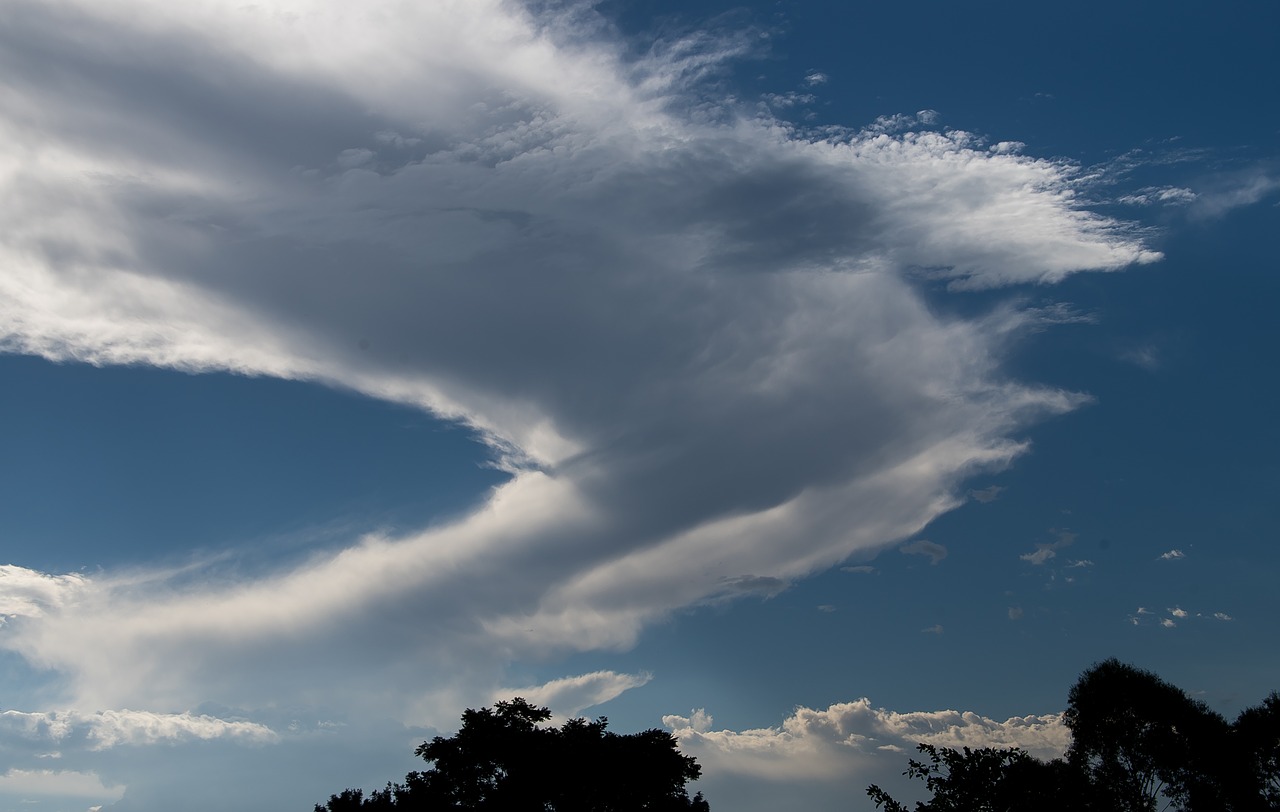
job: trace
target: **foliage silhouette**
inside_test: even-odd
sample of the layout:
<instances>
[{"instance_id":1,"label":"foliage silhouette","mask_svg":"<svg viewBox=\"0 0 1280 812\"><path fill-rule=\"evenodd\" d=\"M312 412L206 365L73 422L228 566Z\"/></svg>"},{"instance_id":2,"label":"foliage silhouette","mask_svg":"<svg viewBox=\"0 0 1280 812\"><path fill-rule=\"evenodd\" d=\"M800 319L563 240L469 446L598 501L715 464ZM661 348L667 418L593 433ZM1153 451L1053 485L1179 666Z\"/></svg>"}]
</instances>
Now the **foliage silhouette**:
<instances>
[{"instance_id":1,"label":"foliage silhouette","mask_svg":"<svg viewBox=\"0 0 1280 812\"><path fill-rule=\"evenodd\" d=\"M700 793L690 798L684 786L701 775L695 759L681 754L673 735L657 729L622 736L607 730L607 720L572 719L559 728L542 726L550 719L550 711L517 698L486 708L464 711L459 732L450 738L436 737L418 747L414 753L435 766L425 771L408 773L403 784L391 783L365 797L360 789L348 789L331 797L325 806L315 805L315 812L382 812L386 810L500 810L510 812L710 812Z\"/></svg>"},{"instance_id":2,"label":"foliage silhouette","mask_svg":"<svg viewBox=\"0 0 1280 812\"><path fill-rule=\"evenodd\" d=\"M1070 691L1064 719L1073 736L1066 758L1043 762L1018 749L957 750L921 744L918 749L929 757L929 764L912 759L903 775L924 780L932 799L915 804L915 812L1000 812L1076 810L1092 812L1253 812L1280 810L1280 694L1272 693L1261 705L1242 712L1234 724L1153 674L1110 658L1087 669ZM908 808L874 784L867 791L877 807L890 812L907 812Z\"/></svg>"}]
</instances>

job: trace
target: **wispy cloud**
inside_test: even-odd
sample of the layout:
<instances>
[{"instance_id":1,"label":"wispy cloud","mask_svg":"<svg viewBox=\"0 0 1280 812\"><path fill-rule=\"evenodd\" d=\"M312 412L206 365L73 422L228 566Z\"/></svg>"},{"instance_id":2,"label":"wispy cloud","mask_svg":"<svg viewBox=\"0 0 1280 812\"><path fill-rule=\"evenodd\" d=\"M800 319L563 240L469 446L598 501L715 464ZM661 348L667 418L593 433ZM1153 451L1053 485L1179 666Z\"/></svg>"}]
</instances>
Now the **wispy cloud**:
<instances>
[{"instance_id":1,"label":"wispy cloud","mask_svg":"<svg viewBox=\"0 0 1280 812\"><path fill-rule=\"evenodd\" d=\"M991 485L982 489L971 489L968 493L969 496L981 503L989 503L995 501L1006 488L999 485Z\"/></svg>"},{"instance_id":2,"label":"wispy cloud","mask_svg":"<svg viewBox=\"0 0 1280 812\"><path fill-rule=\"evenodd\" d=\"M586 674L556 679L539 685L516 688L502 688L494 692L491 701L507 699L517 696L522 697L535 704L548 707L552 712L560 717L571 717L583 710L603 703L615 698L628 690L645 685L652 679L652 673L622 674L610 671L599 671Z\"/></svg>"}]
</instances>

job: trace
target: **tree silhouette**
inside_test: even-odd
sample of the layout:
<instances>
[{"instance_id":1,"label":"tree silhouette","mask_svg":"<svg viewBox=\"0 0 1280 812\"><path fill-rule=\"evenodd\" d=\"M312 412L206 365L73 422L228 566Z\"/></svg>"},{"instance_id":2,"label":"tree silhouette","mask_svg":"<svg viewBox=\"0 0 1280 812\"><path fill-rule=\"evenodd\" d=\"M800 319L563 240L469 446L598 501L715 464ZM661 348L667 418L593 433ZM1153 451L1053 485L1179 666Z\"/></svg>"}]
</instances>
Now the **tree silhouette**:
<instances>
[{"instance_id":1,"label":"tree silhouette","mask_svg":"<svg viewBox=\"0 0 1280 812\"><path fill-rule=\"evenodd\" d=\"M1064 720L1073 735L1066 760L1040 761L1019 750L937 748L921 743L919 750L929 756L929 763L911 760L905 775L924 780L933 798L915 805L916 812L1079 810L1083 812L1255 812L1280 810L1280 694L1272 693L1260 706L1243 711L1234 724L1153 674L1110 658L1087 669L1070 691ZM891 812L907 812L907 808L874 784L866 790L877 806Z\"/></svg>"},{"instance_id":2,"label":"tree silhouette","mask_svg":"<svg viewBox=\"0 0 1280 812\"><path fill-rule=\"evenodd\" d=\"M1237 807L1242 810L1280 810L1280 693L1272 692L1261 705L1247 709L1240 714L1232 728L1232 744L1231 753L1239 767L1234 785L1237 796L1248 799L1247 803L1238 800Z\"/></svg>"},{"instance_id":3,"label":"tree silhouette","mask_svg":"<svg viewBox=\"0 0 1280 812\"><path fill-rule=\"evenodd\" d=\"M1072 732L1073 741L1067 755L1071 763L1089 774L1099 795L1098 802L1117 812L1152 812L1167 805L1180 810L1221 810L1226 808L1221 760L1226 752L1228 723L1203 704L1151 673L1109 658L1086 671L1070 691L1064 720Z\"/></svg>"},{"instance_id":4,"label":"tree silhouette","mask_svg":"<svg viewBox=\"0 0 1280 812\"><path fill-rule=\"evenodd\" d=\"M425 771L408 773L403 783L391 783L365 797L361 790L351 788L331 797L325 806L315 805L316 812L381 812L385 810L496 810L514 812L710 812L700 793L690 799L684 785L701 774L695 758L682 755L672 734L656 729L621 736L607 730L607 720L572 719L559 728L542 726L550 719L550 711L517 698L486 708L464 711L461 728L453 737L436 737L418 747L414 753L435 766Z\"/></svg>"}]
</instances>

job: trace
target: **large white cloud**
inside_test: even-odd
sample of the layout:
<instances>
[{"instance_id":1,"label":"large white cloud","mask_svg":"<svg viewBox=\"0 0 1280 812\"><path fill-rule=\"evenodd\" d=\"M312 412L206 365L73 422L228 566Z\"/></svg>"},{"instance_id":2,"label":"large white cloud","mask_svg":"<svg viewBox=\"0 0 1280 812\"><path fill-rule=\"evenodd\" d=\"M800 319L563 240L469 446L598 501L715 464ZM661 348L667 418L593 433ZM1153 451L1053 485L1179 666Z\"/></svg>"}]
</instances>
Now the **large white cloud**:
<instances>
[{"instance_id":1,"label":"large white cloud","mask_svg":"<svg viewBox=\"0 0 1280 812\"><path fill-rule=\"evenodd\" d=\"M645 625L682 606L728 598L752 584L784 584L914 533L957 502L966 476L1006 465L1025 448L1017 432L1035 418L1075 407L1081 396L1008 380L999 367L1004 349L1037 315L1008 304L979 317L940 316L918 289L946 281L955 289L1056 281L1078 270L1112 270L1157 258L1126 228L1076 205L1073 167L913 120L815 137L697 90L701 73L741 50L738 38L692 37L626 61L586 8L537 19L513 3L159 3L11 2L0 29L0 69L7 75L0 124L0 348L61 359L239 372L317 381L427 408L480 430L514 475L481 509L457 523L395 538L367 537L338 554L251 580L135 572L53 577L12 567L3 574L4 646L64 675L75 707L176 711L210 701L261 708L286 698L448 724L462 703L486 700L505 662L538 652L630 645ZM351 691L355 675L377 680L380 691Z\"/></svg>"},{"instance_id":2,"label":"large white cloud","mask_svg":"<svg viewBox=\"0 0 1280 812\"><path fill-rule=\"evenodd\" d=\"M778 727L737 731L714 729L713 718L702 709L687 716L669 715L662 721L679 737L682 750L697 757L704 770L707 795L726 808L758 809L777 808L769 799L794 799L802 786L805 802L817 808L849 808L849 799L862 797L867 784L880 782L901 798L920 793L920 788L891 778L904 770L919 743L951 748L1018 747L1043 760L1062 757L1071 740L1061 714L1033 715L999 721L968 712L950 710L902 713L876 708L866 698L821 709L799 708Z\"/></svg>"}]
</instances>

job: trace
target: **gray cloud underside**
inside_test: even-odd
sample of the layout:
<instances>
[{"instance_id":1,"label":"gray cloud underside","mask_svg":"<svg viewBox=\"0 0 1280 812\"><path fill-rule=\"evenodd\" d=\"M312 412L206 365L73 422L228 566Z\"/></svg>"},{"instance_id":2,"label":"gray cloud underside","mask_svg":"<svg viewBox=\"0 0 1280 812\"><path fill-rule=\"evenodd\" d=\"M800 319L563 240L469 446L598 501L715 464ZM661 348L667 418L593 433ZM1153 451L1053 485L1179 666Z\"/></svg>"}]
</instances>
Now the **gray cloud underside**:
<instances>
[{"instance_id":1,"label":"gray cloud underside","mask_svg":"<svg viewBox=\"0 0 1280 812\"><path fill-rule=\"evenodd\" d=\"M57 580L15 567L5 581L3 645L67 676L76 707L181 709L211 700L245 708L278 700L393 704L418 719L451 720L507 660L549 650L628 646L649 621L756 583L779 585L906 537L960 502L965 477L1005 466L1024 448L1016 433L1038 417L1071 409L1081 396L1009 380L999 369L1004 349L1035 316L1008 306L971 320L933 313L914 287L929 277L962 289L1057 281L1078 270L1112 270L1156 259L1125 226L1076 206L1070 165L993 148L962 132L870 130L821 141L734 105L691 104L704 67L737 52L733 38L665 48L628 63L578 15L536 20L511 3L337 5L301 1L264 10L231 3L174 6L148 1L9 5L0 32L0 68L6 76L0 163L0 348L52 358L308 379L422 407L476 428L514 476L466 520L398 538L369 537L334 556L242 584L124 572ZM378 673L379 696L350 696L355 673Z\"/></svg>"}]
</instances>

